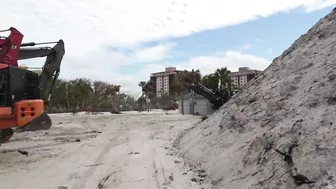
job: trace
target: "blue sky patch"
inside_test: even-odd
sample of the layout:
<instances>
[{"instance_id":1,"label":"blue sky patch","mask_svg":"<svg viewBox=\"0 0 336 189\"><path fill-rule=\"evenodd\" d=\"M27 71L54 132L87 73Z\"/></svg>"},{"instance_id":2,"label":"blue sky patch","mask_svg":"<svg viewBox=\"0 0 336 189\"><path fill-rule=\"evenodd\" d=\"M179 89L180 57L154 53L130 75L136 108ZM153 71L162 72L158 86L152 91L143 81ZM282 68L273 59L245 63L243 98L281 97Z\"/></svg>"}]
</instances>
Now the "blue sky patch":
<instances>
[{"instance_id":1,"label":"blue sky patch","mask_svg":"<svg viewBox=\"0 0 336 189\"><path fill-rule=\"evenodd\" d=\"M205 56L219 56L223 55L225 51L231 50L253 55L271 60L282 53L287 48L299 37L306 32L320 19L330 12L333 7L331 7L308 13L305 12L300 9L285 13L279 13L266 18L261 18L257 20L238 25L201 32L185 37L167 39L160 41L154 41L142 44L145 47L152 47L163 44L166 42L171 42L176 44L176 45L169 54L173 55L166 59L149 63L161 64L167 66L171 66L177 63L186 62L192 57ZM147 62L143 62L126 69L119 68L125 74L137 74L139 67L143 66ZM118 49L110 47L110 51L115 51L124 52L128 55L132 55L132 51L128 49Z\"/></svg>"}]
</instances>

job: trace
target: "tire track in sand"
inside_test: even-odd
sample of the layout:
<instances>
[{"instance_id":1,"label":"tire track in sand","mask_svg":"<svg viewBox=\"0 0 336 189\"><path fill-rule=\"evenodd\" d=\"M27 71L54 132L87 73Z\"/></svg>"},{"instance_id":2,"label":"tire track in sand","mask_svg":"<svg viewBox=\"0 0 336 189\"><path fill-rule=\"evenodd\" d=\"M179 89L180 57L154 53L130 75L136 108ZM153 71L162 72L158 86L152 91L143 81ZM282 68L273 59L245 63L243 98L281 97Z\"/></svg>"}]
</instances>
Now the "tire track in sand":
<instances>
[{"instance_id":1,"label":"tire track in sand","mask_svg":"<svg viewBox=\"0 0 336 189\"><path fill-rule=\"evenodd\" d=\"M118 130L114 131L113 135L113 139L110 139L108 144L102 149L99 155L93 164L103 163L102 162L108 153L111 149L124 144L125 143L127 143L127 139L126 141L122 140L122 137L125 137L124 134L127 130L126 130L123 128L119 128ZM82 189L90 178L91 178L94 172L96 171L97 167L98 166L92 166L86 171L82 177L72 188L73 189Z\"/></svg>"}]
</instances>

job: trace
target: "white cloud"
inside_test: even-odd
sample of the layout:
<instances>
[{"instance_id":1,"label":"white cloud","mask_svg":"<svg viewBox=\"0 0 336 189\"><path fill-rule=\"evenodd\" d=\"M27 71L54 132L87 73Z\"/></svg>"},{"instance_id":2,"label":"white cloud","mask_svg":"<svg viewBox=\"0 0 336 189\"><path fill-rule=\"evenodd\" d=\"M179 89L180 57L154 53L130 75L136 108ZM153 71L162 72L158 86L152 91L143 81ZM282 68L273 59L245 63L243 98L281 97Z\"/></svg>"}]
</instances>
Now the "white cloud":
<instances>
[{"instance_id":1,"label":"white cloud","mask_svg":"<svg viewBox=\"0 0 336 189\"><path fill-rule=\"evenodd\" d=\"M153 47L147 48L140 50L135 53L136 58L140 60L139 61L151 62L155 61L159 61L167 57L170 51L175 45L176 44L170 43L168 44L155 46Z\"/></svg>"},{"instance_id":2,"label":"white cloud","mask_svg":"<svg viewBox=\"0 0 336 189\"><path fill-rule=\"evenodd\" d=\"M336 1L336 0L310 0L309 3L306 4L305 7L306 12L311 12L325 8L331 6L335 5Z\"/></svg>"},{"instance_id":3,"label":"white cloud","mask_svg":"<svg viewBox=\"0 0 336 189\"><path fill-rule=\"evenodd\" d=\"M172 0L163 1L151 0L142 0L144 1L132 0L116 1L102 0L93 2L86 0L61 0L55 1L23 0L1 0L2 7L7 7L1 12L5 15L12 15L2 21L0 26L5 29L11 26L14 26L24 33L27 41L48 41L60 38L64 39L67 45L68 52L72 54L81 54L103 44L112 44L116 46L122 46L169 37L189 35L196 32L237 24L258 18L269 16L278 12L289 10L300 7L304 7L310 10L313 7L321 7L330 6L336 4L336 0L329 0L325 1L319 0L284 0L280 1L276 0L234 0L229 1L217 0L182 0L178 1Z\"/></svg>"},{"instance_id":4,"label":"white cloud","mask_svg":"<svg viewBox=\"0 0 336 189\"><path fill-rule=\"evenodd\" d=\"M238 71L239 66L240 67L249 67L253 69L264 70L271 62L271 61L264 58L248 54L244 54L239 52L233 51L227 51L222 54L222 56L202 56L190 59L188 63L186 64L182 64L177 67L180 69L185 69L189 70L193 68L201 70L202 75L212 73L218 68L222 67L226 67L231 71Z\"/></svg>"},{"instance_id":5,"label":"white cloud","mask_svg":"<svg viewBox=\"0 0 336 189\"><path fill-rule=\"evenodd\" d=\"M291 10L295 8L302 7L308 11L312 11L327 6L336 4L336 0L323 1L319 0L253 0L233 0L229 1L219 0L169 0L165 1L151 0L130 0L116 1L102 0L98 1L78 0L39 1L35 0L0 0L3 15L11 15L1 20L0 29L6 29L13 25L25 35L24 42L35 42L54 41L62 38L65 42L66 52L62 66L62 77L68 78L73 77L85 77L106 80L123 85L124 90L138 91L137 80L141 78L155 66L148 68L144 67L144 71L139 71L141 76L118 74L116 65L129 66L141 62L161 60L168 55L172 44L161 44L156 47L145 49L140 43L171 37L179 37L206 30L238 24L261 17L266 17L279 12ZM265 64L265 60L248 55L244 55L234 52L228 52L222 57L201 57L190 60L206 70L216 66L234 63L237 67L239 63L252 65L261 63ZM106 45L112 45L115 47L126 48L136 51L132 54L112 53L105 50ZM43 60L30 61L30 66L43 65ZM203 63L207 61L208 65Z\"/></svg>"}]
</instances>

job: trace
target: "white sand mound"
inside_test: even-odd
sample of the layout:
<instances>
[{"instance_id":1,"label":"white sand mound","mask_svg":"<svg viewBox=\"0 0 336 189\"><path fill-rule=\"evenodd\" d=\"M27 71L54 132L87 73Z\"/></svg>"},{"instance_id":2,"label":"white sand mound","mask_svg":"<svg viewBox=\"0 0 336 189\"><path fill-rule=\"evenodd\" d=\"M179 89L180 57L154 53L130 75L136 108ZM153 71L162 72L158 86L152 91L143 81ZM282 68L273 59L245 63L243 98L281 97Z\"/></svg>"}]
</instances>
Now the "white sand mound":
<instances>
[{"instance_id":1,"label":"white sand mound","mask_svg":"<svg viewBox=\"0 0 336 189\"><path fill-rule=\"evenodd\" d=\"M214 188L244 189L259 188L285 189L294 188L336 188L335 184L336 166L336 79L336 9L322 19L304 35L303 35L289 48L280 56L275 59L272 64L243 91L222 107L218 112L190 131L181 139L179 147L191 163L203 168L209 177L205 182L211 182Z\"/></svg>"}]
</instances>

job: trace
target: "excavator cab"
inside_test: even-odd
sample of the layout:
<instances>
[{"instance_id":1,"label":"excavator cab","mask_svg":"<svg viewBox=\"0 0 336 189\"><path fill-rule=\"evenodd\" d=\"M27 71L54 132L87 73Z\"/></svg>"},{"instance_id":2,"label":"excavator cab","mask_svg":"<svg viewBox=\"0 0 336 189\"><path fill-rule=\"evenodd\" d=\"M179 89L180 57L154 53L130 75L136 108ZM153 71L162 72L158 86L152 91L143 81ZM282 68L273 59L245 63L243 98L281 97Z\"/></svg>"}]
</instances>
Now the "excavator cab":
<instances>
[{"instance_id":1,"label":"excavator cab","mask_svg":"<svg viewBox=\"0 0 336 189\"><path fill-rule=\"evenodd\" d=\"M52 125L51 119L50 118L45 111L45 103L49 101L55 81L58 77L60 70L60 64L65 53L63 39L56 42L42 43L21 43L23 36L17 29L12 27L8 30L11 32L9 36L0 38L0 144L7 141L15 131L17 132L43 130L49 129ZM40 74L38 74L24 67L19 67L17 61L25 59L37 58L40 57L47 57ZM57 43L53 48L47 47L33 48L32 46L51 43ZM46 90L49 84L51 84L48 94Z\"/></svg>"}]
</instances>

